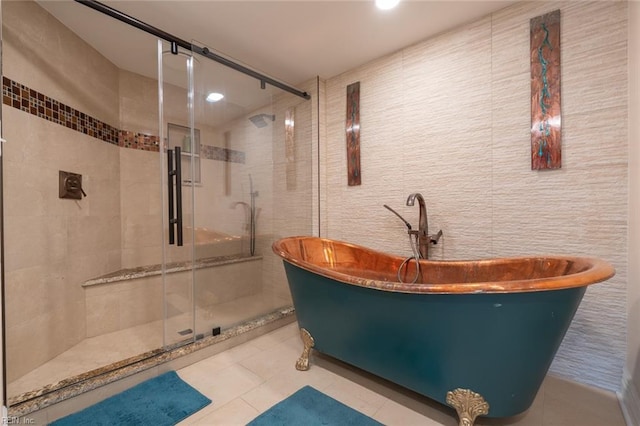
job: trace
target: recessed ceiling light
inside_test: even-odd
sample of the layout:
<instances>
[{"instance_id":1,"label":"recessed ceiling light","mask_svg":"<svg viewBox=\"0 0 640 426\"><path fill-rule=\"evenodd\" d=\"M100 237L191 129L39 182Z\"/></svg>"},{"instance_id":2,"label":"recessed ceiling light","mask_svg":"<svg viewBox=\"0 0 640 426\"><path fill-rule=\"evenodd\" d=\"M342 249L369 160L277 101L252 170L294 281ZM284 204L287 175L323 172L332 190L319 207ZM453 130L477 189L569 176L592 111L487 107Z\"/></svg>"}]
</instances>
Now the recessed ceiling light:
<instances>
[{"instance_id":1,"label":"recessed ceiling light","mask_svg":"<svg viewBox=\"0 0 640 426\"><path fill-rule=\"evenodd\" d=\"M224 98L224 95L216 92L212 92L208 94L206 98L207 101L213 103L213 102L217 102Z\"/></svg>"},{"instance_id":2,"label":"recessed ceiling light","mask_svg":"<svg viewBox=\"0 0 640 426\"><path fill-rule=\"evenodd\" d=\"M378 8L382 10L387 10L391 9L395 7L399 4L400 0L375 0L375 3Z\"/></svg>"}]
</instances>

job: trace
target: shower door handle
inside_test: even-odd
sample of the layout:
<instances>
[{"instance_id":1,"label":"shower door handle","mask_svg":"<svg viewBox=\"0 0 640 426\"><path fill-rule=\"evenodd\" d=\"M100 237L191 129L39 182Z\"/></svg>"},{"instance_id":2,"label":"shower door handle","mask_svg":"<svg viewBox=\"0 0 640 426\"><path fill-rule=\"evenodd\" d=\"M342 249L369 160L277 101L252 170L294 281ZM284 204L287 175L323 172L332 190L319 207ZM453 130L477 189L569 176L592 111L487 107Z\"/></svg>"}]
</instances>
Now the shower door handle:
<instances>
[{"instance_id":1,"label":"shower door handle","mask_svg":"<svg viewBox=\"0 0 640 426\"><path fill-rule=\"evenodd\" d=\"M182 247L183 243L182 216L182 192L181 187L182 183L181 174L181 157L180 148L176 146L174 158L174 151L170 149L167 150L168 174L168 205L169 227L169 244L175 244L176 229L175 227L177 224L177 245ZM174 204L174 181L175 183L175 207Z\"/></svg>"},{"instance_id":2,"label":"shower door handle","mask_svg":"<svg viewBox=\"0 0 640 426\"><path fill-rule=\"evenodd\" d=\"M177 246L183 246L183 231L182 208L182 189L181 166L181 147L175 147L175 156L176 194L176 213L177 235Z\"/></svg>"}]
</instances>

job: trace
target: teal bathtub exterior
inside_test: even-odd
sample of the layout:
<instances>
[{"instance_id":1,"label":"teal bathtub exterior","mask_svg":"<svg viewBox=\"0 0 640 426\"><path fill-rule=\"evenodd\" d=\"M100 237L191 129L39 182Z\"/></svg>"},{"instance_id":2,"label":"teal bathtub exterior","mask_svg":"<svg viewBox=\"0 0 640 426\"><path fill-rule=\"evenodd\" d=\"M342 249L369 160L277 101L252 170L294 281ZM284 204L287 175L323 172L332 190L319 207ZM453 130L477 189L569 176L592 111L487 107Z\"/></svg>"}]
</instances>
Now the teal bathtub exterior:
<instances>
[{"instance_id":1,"label":"teal bathtub exterior","mask_svg":"<svg viewBox=\"0 0 640 426\"><path fill-rule=\"evenodd\" d=\"M585 292L586 287L544 292L503 294L407 294L353 286L320 276L286 262L285 267L299 326L309 331L315 342L314 349L445 404L446 393L457 388L469 389L482 395L490 405L489 417L515 416L530 407Z\"/></svg>"},{"instance_id":2,"label":"teal bathtub exterior","mask_svg":"<svg viewBox=\"0 0 640 426\"><path fill-rule=\"evenodd\" d=\"M447 392L460 388L479 393L490 406L488 417L507 417L522 413L531 406L586 290L585 286L546 291L445 294L409 293L349 284L306 269L285 259L284 265L298 321L299 327L308 331L314 340L314 349L440 402L446 405Z\"/></svg>"}]
</instances>

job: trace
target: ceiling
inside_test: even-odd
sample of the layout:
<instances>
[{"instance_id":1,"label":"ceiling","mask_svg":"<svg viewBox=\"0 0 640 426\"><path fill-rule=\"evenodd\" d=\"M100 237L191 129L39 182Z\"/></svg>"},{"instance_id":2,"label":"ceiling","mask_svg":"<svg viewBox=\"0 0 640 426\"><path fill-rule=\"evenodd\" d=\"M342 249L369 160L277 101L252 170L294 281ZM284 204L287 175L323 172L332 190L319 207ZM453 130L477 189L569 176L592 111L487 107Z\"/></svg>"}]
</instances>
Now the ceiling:
<instances>
[{"instance_id":1,"label":"ceiling","mask_svg":"<svg viewBox=\"0 0 640 426\"><path fill-rule=\"evenodd\" d=\"M403 0L397 8L387 11L376 10L373 0L297 1L230 1L176 0L170 1L104 0L104 4L187 41L194 41L276 79L295 86L316 77L330 78L372 60L508 6L514 1L413 1ZM156 43L154 37L117 21L72 0L39 0L41 5L120 68L155 77Z\"/></svg>"},{"instance_id":2,"label":"ceiling","mask_svg":"<svg viewBox=\"0 0 640 426\"><path fill-rule=\"evenodd\" d=\"M481 18L516 1L402 0L398 8L388 11L379 11L372 0L327 0L319 1L297 0L282 1L156 0L102 0L103 4L181 39L198 45L277 80L298 88L317 76L328 79L375 59L394 52L465 23ZM119 68L155 79L158 73L156 37L72 0L35 0L45 9ZM223 101L212 104L204 102L195 108L197 121L217 126L268 107L279 90L269 85L261 91L259 81L196 54L197 78L196 99L203 99L211 91L224 93ZM186 87L185 58L169 54L166 46L167 54L163 55L163 80L173 86Z\"/></svg>"}]
</instances>

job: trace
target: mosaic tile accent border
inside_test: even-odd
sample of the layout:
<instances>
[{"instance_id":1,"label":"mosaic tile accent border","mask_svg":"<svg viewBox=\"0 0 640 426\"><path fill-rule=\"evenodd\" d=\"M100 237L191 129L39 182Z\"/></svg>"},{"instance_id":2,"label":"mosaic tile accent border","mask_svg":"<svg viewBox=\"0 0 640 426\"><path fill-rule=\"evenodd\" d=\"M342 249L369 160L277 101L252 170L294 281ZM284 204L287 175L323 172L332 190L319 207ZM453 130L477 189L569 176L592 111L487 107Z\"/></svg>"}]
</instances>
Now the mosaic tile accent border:
<instances>
[{"instance_id":1,"label":"mosaic tile accent border","mask_svg":"<svg viewBox=\"0 0 640 426\"><path fill-rule=\"evenodd\" d=\"M132 132L131 131L119 130L119 140L118 145L121 147L135 149L158 152L160 139L158 136Z\"/></svg>"},{"instance_id":2,"label":"mosaic tile accent border","mask_svg":"<svg viewBox=\"0 0 640 426\"><path fill-rule=\"evenodd\" d=\"M124 130L120 130L112 126L21 84L3 76L2 81L2 100L4 104L71 129L106 142L126 148L158 152L160 143L159 136L151 135ZM245 153L240 151L206 145L201 145L201 157L213 160L238 163L245 163Z\"/></svg>"},{"instance_id":3,"label":"mosaic tile accent border","mask_svg":"<svg viewBox=\"0 0 640 426\"><path fill-rule=\"evenodd\" d=\"M208 159L228 162L245 164L245 152L230 149L207 145L201 144L201 156Z\"/></svg>"},{"instance_id":4,"label":"mosaic tile accent border","mask_svg":"<svg viewBox=\"0 0 640 426\"><path fill-rule=\"evenodd\" d=\"M118 145L118 129L47 96L3 76L2 81L2 90L3 104L8 105L23 111L90 136L112 144Z\"/></svg>"}]
</instances>

